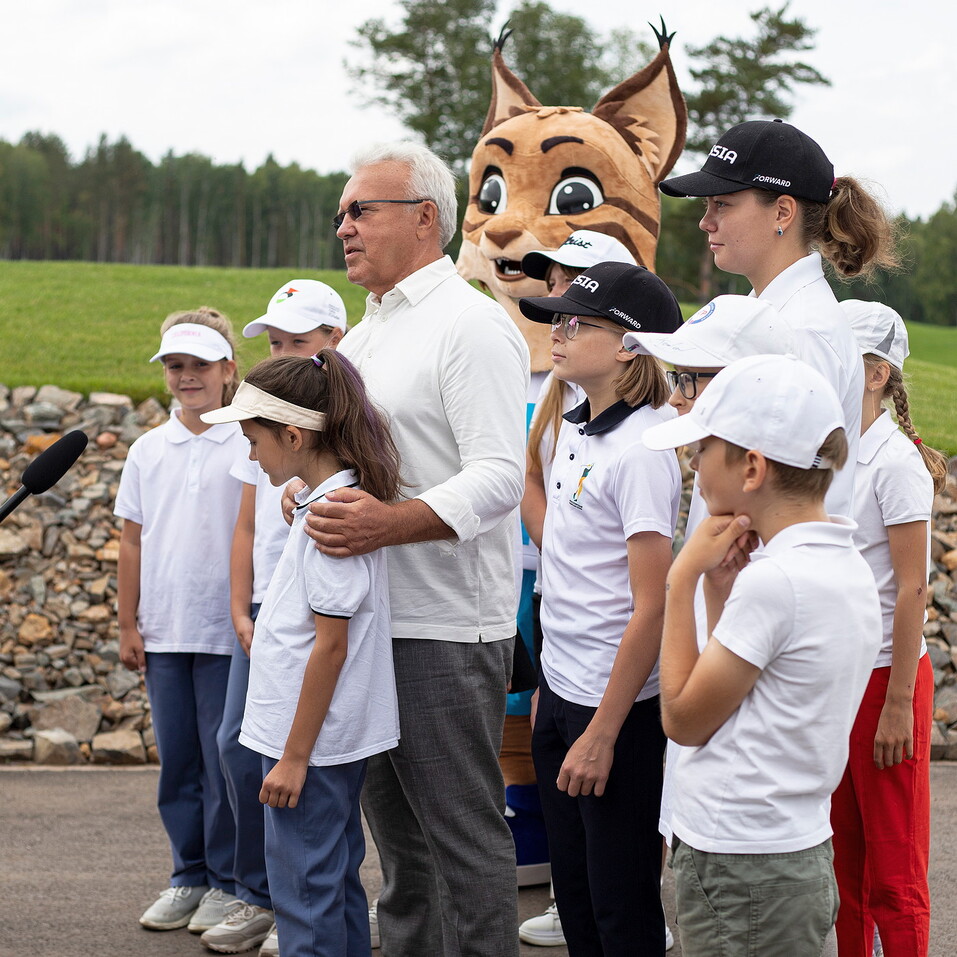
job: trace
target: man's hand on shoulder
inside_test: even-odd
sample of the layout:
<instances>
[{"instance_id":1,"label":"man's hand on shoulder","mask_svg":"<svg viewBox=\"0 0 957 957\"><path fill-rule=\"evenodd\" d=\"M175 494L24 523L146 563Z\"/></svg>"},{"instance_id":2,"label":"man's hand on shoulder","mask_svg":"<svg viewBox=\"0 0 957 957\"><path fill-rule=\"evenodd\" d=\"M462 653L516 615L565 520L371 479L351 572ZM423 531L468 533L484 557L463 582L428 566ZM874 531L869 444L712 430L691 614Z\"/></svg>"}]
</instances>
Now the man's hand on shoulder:
<instances>
[{"instance_id":1,"label":"man's hand on shoulder","mask_svg":"<svg viewBox=\"0 0 957 957\"><path fill-rule=\"evenodd\" d=\"M393 544L392 535L395 526L394 507L382 502L368 493L358 489L344 488L327 493L325 501L311 503L305 521L305 533L316 541L318 549L327 555L338 557L365 554L389 544Z\"/></svg>"}]
</instances>

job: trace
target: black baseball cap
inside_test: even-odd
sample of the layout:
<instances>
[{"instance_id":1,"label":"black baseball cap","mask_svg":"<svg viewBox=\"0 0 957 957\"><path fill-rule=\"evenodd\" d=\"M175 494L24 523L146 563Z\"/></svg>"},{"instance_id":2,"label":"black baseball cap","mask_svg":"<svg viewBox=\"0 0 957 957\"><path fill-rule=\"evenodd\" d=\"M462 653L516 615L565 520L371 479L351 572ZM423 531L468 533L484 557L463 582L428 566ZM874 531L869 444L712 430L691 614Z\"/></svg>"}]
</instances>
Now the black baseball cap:
<instances>
[{"instance_id":1,"label":"black baseball cap","mask_svg":"<svg viewBox=\"0 0 957 957\"><path fill-rule=\"evenodd\" d=\"M551 323L557 314L604 317L630 331L673 333L682 323L682 315L675 296L664 282L644 267L616 262L605 262L591 266L574 279L562 297L526 297L519 300L520 311L530 320L543 323Z\"/></svg>"},{"instance_id":2,"label":"black baseball cap","mask_svg":"<svg viewBox=\"0 0 957 957\"><path fill-rule=\"evenodd\" d=\"M834 183L834 167L817 142L790 124L777 119L748 121L734 126L724 134L712 148L701 170L660 182L659 187L666 195L706 197L757 188L826 204Z\"/></svg>"}]
</instances>

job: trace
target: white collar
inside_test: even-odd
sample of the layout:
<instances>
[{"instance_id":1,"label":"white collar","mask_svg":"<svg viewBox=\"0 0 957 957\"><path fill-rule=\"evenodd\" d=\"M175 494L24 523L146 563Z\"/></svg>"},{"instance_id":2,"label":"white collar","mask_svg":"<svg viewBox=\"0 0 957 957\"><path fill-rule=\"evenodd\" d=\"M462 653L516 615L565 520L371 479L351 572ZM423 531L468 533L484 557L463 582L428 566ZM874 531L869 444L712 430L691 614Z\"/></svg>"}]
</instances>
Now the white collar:
<instances>
[{"instance_id":1,"label":"white collar","mask_svg":"<svg viewBox=\"0 0 957 957\"><path fill-rule=\"evenodd\" d=\"M759 298L770 303L780 310L798 291L824 278L821 255L816 251L797 261L777 275L762 292ZM750 296L757 296L753 289Z\"/></svg>"},{"instance_id":2,"label":"white collar","mask_svg":"<svg viewBox=\"0 0 957 957\"><path fill-rule=\"evenodd\" d=\"M314 491L307 487L294 495L298 506L302 507L325 496L330 491L345 487L358 487L358 475L353 469L345 469L337 472L324 481Z\"/></svg>"},{"instance_id":3,"label":"white collar","mask_svg":"<svg viewBox=\"0 0 957 957\"><path fill-rule=\"evenodd\" d=\"M831 545L852 547L853 543L852 536L858 525L852 520L843 516L829 515L829 522L800 522L783 529L774 536L769 542L764 544L763 553L770 557L789 549L802 545Z\"/></svg>"},{"instance_id":4,"label":"white collar","mask_svg":"<svg viewBox=\"0 0 957 957\"><path fill-rule=\"evenodd\" d=\"M888 410L884 409L881 413L861 436L858 449L857 462L861 464L869 464L880 449L898 429L898 425Z\"/></svg>"},{"instance_id":5,"label":"white collar","mask_svg":"<svg viewBox=\"0 0 957 957\"><path fill-rule=\"evenodd\" d=\"M371 293L367 298L367 314L375 311L375 307L385 303L392 303L399 298L405 299L413 306L417 305L439 285L458 273L450 257L446 255L422 267L399 282L380 298Z\"/></svg>"},{"instance_id":6,"label":"white collar","mask_svg":"<svg viewBox=\"0 0 957 957\"><path fill-rule=\"evenodd\" d=\"M171 410L169 423L170 427L166 434L167 441L176 444L181 444L194 439L200 439L212 441L218 444L228 441L234 434L236 427L236 423L223 423L210 426L201 433L195 433L186 427L175 410Z\"/></svg>"}]
</instances>

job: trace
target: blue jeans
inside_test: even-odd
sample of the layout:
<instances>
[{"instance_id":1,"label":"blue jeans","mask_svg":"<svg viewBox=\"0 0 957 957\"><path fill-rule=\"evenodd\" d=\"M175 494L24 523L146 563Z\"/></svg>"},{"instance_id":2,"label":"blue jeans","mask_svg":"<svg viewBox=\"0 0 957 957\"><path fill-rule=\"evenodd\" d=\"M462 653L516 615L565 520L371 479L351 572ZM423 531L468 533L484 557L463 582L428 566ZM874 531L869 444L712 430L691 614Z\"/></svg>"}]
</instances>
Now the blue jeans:
<instances>
[{"instance_id":1,"label":"blue jeans","mask_svg":"<svg viewBox=\"0 0 957 957\"><path fill-rule=\"evenodd\" d=\"M269 882L283 957L369 957L371 949L367 899L358 873L366 851L359 802L366 765L365 759L342 765L309 768L296 808L265 808L265 851ZM274 759L261 755L261 771L263 779L277 763Z\"/></svg>"},{"instance_id":2,"label":"blue jeans","mask_svg":"<svg viewBox=\"0 0 957 957\"><path fill-rule=\"evenodd\" d=\"M261 755L240 744L238 739L243 717L251 660L237 640L232 653L222 722L217 737L221 766L230 806L236 823L236 838L234 856L235 893L243 901L266 908L271 908L264 852L264 831L263 808L259 796L263 777ZM257 603L252 606L251 614L254 621L261 606Z\"/></svg>"},{"instance_id":3,"label":"blue jeans","mask_svg":"<svg viewBox=\"0 0 957 957\"><path fill-rule=\"evenodd\" d=\"M145 681L151 706L153 727L161 765L158 789L158 808L170 842L173 860L171 886L213 886L230 893L234 891L233 870L235 828L220 767L216 737L222 717L230 662L229 656L216 654L147 652Z\"/></svg>"}]
</instances>

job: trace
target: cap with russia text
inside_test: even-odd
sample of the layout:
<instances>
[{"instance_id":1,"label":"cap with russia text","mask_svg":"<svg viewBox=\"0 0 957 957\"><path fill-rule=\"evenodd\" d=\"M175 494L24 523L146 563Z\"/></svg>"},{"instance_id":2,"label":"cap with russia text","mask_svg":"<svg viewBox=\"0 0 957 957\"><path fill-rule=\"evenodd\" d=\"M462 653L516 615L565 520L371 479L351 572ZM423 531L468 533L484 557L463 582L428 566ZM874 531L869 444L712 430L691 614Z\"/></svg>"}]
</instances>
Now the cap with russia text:
<instances>
[{"instance_id":1,"label":"cap with russia text","mask_svg":"<svg viewBox=\"0 0 957 957\"><path fill-rule=\"evenodd\" d=\"M675 296L663 281L644 267L614 262L603 262L588 268L574 279L564 294L559 297L526 297L519 300L520 311L530 320L543 323L552 322L557 314L576 315L606 318L628 330L645 330L657 332L672 332L681 325L681 312Z\"/></svg>"},{"instance_id":2,"label":"cap with russia text","mask_svg":"<svg viewBox=\"0 0 957 957\"><path fill-rule=\"evenodd\" d=\"M757 188L822 203L827 203L834 184L834 167L816 141L792 125L776 119L748 121L734 126L723 135L712 148L701 170L662 181L659 187L666 195L705 197L732 193L751 188Z\"/></svg>"}]
</instances>

